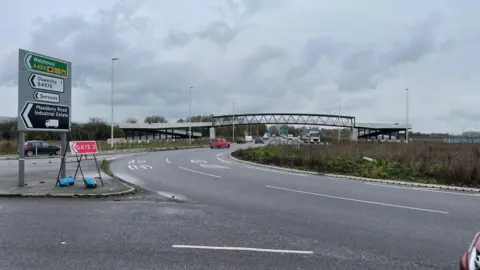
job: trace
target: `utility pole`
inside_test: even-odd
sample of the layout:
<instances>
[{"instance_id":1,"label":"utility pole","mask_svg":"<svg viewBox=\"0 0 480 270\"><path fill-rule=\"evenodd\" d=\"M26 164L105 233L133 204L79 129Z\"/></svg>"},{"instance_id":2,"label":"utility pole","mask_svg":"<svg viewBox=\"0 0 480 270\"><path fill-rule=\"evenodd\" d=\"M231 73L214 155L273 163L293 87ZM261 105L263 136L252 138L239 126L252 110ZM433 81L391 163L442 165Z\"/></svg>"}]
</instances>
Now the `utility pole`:
<instances>
[{"instance_id":1,"label":"utility pole","mask_svg":"<svg viewBox=\"0 0 480 270\"><path fill-rule=\"evenodd\" d=\"M112 58L111 61L111 146L113 149L114 141L114 61L116 61L120 59L118 58Z\"/></svg>"},{"instance_id":2,"label":"utility pole","mask_svg":"<svg viewBox=\"0 0 480 270\"><path fill-rule=\"evenodd\" d=\"M340 100L337 100L338 114L337 125L338 123L337 132L337 142L340 143L341 132L340 129L340 119L341 109Z\"/></svg>"},{"instance_id":3,"label":"utility pole","mask_svg":"<svg viewBox=\"0 0 480 270\"><path fill-rule=\"evenodd\" d=\"M409 143L409 138L408 136L409 128L408 124L409 126L409 90L407 87L406 92L406 116L405 125L406 123L405 132L405 137L406 143Z\"/></svg>"},{"instance_id":4,"label":"utility pole","mask_svg":"<svg viewBox=\"0 0 480 270\"><path fill-rule=\"evenodd\" d=\"M189 114L189 144L193 143L192 142L192 138L191 137L192 133L191 129L192 125L192 91L193 87L190 87L190 97Z\"/></svg>"},{"instance_id":5,"label":"utility pole","mask_svg":"<svg viewBox=\"0 0 480 270\"><path fill-rule=\"evenodd\" d=\"M235 117L235 102L233 102L232 105L232 142L236 141L235 140L235 119L234 121Z\"/></svg>"}]
</instances>

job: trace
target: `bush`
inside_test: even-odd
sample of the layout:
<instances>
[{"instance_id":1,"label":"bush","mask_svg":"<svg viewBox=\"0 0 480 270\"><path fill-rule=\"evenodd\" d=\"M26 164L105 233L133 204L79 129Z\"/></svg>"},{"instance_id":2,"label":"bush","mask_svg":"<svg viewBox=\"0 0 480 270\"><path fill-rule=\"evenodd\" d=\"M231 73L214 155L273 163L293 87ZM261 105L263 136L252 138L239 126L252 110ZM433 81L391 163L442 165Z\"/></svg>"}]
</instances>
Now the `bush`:
<instances>
[{"instance_id":1,"label":"bush","mask_svg":"<svg viewBox=\"0 0 480 270\"><path fill-rule=\"evenodd\" d=\"M473 144L446 144L439 142L417 142L407 144L399 143L381 143L359 142L333 145L309 145L298 147L290 145L269 145L264 147L243 149L233 152L232 155L240 159L265 164L314 171L322 173L334 173L384 179L393 179L450 185L474 187L480 187L480 146ZM372 158L374 161L366 161L364 157Z\"/></svg>"}]
</instances>

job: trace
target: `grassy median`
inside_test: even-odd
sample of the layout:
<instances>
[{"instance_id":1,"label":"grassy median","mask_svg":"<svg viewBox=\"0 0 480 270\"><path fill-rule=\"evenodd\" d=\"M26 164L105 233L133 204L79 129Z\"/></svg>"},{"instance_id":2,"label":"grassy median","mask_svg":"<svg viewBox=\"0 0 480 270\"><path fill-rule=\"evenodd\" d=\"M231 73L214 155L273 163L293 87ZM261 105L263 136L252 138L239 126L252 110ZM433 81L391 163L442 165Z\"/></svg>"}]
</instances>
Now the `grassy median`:
<instances>
[{"instance_id":1,"label":"grassy median","mask_svg":"<svg viewBox=\"0 0 480 270\"><path fill-rule=\"evenodd\" d=\"M274 145L257 148L244 149L233 152L233 156L240 159L264 164L325 173L332 173L374 178L408 181L469 187L480 187L480 146L472 144L452 144L421 142L408 144L400 143L383 143L359 142L354 143L323 145L307 145L299 147L288 145Z\"/></svg>"}]
</instances>

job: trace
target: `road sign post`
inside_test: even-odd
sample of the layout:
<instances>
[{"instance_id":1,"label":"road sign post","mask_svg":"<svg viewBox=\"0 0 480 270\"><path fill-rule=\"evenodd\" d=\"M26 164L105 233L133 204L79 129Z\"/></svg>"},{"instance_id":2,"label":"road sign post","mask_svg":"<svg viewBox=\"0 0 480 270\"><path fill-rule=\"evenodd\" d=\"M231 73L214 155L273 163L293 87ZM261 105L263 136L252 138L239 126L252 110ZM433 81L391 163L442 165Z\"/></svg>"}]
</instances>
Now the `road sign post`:
<instances>
[{"instance_id":1,"label":"road sign post","mask_svg":"<svg viewBox=\"0 0 480 270\"><path fill-rule=\"evenodd\" d=\"M19 142L19 186L24 186L25 154L23 149L25 137L25 132L44 131L57 132L61 132L62 150L66 148L66 132L69 132L71 128L71 63L66 61L24 50L19 48L18 71L18 120ZM63 170L61 174L65 177L65 166L61 166ZM62 165L64 164L66 158L62 157Z\"/></svg>"}]
</instances>

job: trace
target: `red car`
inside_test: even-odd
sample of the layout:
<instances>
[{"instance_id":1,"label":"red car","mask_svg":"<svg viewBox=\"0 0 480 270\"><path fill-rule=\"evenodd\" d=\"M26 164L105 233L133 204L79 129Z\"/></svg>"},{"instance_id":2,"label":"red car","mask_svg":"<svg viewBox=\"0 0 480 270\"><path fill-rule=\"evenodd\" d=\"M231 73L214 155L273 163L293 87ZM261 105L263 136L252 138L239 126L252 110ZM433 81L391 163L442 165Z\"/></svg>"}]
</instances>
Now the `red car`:
<instances>
[{"instance_id":1,"label":"red car","mask_svg":"<svg viewBox=\"0 0 480 270\"><path fill-rule=\"evenodd\" d=\"M230 148L230 143L228 142L223 138L216 138L218 139L214 139L209 142L209 147L213 149L214 148Z\"/></svg>"},{"instance_id":2,"label":"red car","mask_svg":"<svg viewBox=\"0 0 480 270\"><path fill-rule=\"evenodd\" d=\"M477 233L474 238L469 248L460 259L460 270L476 270L480 269L480 233Z\"/></svg>"}]
</instances>

